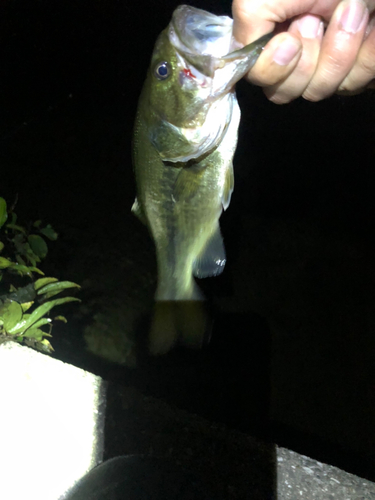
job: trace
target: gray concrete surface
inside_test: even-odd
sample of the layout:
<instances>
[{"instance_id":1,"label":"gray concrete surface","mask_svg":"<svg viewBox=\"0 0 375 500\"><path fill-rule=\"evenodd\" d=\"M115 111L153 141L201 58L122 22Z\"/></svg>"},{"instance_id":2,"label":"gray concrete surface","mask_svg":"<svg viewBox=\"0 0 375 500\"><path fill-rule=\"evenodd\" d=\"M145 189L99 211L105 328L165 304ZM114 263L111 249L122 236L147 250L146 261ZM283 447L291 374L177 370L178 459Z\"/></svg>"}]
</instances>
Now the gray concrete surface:
<instances>
[{"instance_id":1,"label":"gray concrete surface","mask_svg":"<svg viewBox=\"0 0 375 500\"><path fill-rule=\"evenodd\" d=\"M348 473L330 465L321 463L317 461L284 448L277 448L277 500L375 500L375 484L371 482Z\"/></svg>"}]
</instances>

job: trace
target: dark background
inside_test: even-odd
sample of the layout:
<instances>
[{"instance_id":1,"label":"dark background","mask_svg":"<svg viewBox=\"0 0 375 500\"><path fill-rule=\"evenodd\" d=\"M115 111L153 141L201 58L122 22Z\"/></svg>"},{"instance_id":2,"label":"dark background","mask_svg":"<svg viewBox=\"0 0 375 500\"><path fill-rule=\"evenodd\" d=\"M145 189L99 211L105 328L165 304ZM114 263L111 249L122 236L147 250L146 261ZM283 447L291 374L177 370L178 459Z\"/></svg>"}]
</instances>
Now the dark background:
<instances>
[{"instance_id":1,"label":"dark background","mask_svg":"<svg viewBox=\"0 0 375 500\"><path fill-rule=\"evenodd\" d=\"M52 244L45 271L59 278L74 280L82 285L83 306L65 309L69 324L54 329L55 356L112 380L202 416L375 480L374 269L374 160L375 96L369 92L351 97L336 96L318 104L300 100L280 107L267 101L260 90L241 81L236 88L243 113L235 162L235 190L230 208L221 219L229 262L222 277L200 283L212 305L215 319L211 344L200 353L176 353L152 361L132 351L135 337L144 335L155 284L154 250L145 228L129 213L135 193L131 162L131 137L136 105L156 36L169 22L176 1L66 0L62 2L3 0L0 4L0 193L11 203L18 192L17 214L24 221L40 218L52 224L60 234L59 242ZM230 2L198 1L190 3L218 14L230 14ZM93 335L87 328L99 313L99 326ZM120 354L115 365L113 351Z\"/></svg>"}]
</instances>

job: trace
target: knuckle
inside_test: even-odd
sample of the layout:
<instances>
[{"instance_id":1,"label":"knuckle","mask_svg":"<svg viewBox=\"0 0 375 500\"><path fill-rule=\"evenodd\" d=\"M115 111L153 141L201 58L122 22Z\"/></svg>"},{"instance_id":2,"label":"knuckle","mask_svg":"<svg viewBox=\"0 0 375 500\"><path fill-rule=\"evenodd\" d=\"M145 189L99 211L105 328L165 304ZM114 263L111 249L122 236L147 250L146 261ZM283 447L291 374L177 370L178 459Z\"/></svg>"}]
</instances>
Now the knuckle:
<instances>
[{"instance_id":1,"label":"knuckle","mask_svg":"<svg viewBox=\"0 0 375 500\"><path fill-rule=\"evenodd\" d=\"M314 102L318 101L329 96L334 93L337 84L338 85L336 73L329 68L324 68L318 73L316 73L305 90L303 97L308 100Z\"/></svg>"},{"instance_id":2,"label":"knuckle","mask_svg":"<svg viewBox=\"0 0 375 500\"><path fill-rule=\"evenodd\" d=\"M286 104L292 101L295 97L296 96L290 95L286 92L285 91L283 92L279 90L275 92L276 91L269 91L269 89L264 89L264 92L268 100L278 105Z\"/></svg>"},{"instance_id":3,"label":"knuckle","mask_svg":"<svg viewBox=\"0 0 375 500\"><path fill-rule=\"evenodd\" d=\"M328 97L333 94L336 88L334 81L330 76L330 72L320 72L319 74L315 74L306 87L302 95L303 98L307 100L312 102L316 102Z\"/></svg>"},{"instance_id":4,"label":"knuckle","mask_svg":"<svg viewBox=\"0 0 375 500\"><path fill-rule=\"evenodd\" d=\"M305 90L305 91L302 95L303 98L308 101L313 102L317 102L323 98L313 90Z\"/></svg>"}]
</instances>

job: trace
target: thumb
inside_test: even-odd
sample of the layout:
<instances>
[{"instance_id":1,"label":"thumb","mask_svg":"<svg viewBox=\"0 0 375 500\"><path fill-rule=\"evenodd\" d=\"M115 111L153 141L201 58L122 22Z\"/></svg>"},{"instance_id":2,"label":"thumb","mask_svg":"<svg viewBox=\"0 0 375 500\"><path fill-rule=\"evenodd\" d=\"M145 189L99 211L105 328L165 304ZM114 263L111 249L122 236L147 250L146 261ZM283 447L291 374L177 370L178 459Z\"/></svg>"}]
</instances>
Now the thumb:
<instances>
[{"instance_id":1,"label":"thumb","mask_svg":"<svg viewBox=\"0 0 375 500\"><path fill-rule=\"evenodd\" d=\"M250 82L263 87L270 87L282 81L294 70L297 65L302 53L302 44L299 38L291 34L284 32L272 38L265 48L254 66L246 77Z\"/></svg>"}]
</instances>

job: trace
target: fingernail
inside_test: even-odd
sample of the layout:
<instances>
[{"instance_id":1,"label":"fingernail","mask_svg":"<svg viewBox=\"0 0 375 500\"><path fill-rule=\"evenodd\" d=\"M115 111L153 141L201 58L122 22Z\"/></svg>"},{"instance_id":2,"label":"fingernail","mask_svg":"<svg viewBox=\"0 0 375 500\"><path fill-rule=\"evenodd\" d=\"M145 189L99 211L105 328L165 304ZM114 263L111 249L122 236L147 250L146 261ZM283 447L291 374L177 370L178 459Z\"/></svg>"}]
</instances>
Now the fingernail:
<instances>
[{"instance_id":1,"label":"fingernail","mask_svg":"<svg viewBox=\"0 0 375 500\"><path fill-rule=\"evenodd\" d=\"M341 14L339 22L343 30L349 33L353 34L358 32L361 27L365 17L367 17L367 8L365 4L360 0L352 0L346 3Z\"/></svg>"},{"instance_id":2,"label":"fingernail","mask_svg":"<svg viewBox=\"0 0 375 500\"><path fill-rule=\"evenodd\" d=\"M293 59L300 50L300 44L296 40L288 38L288 39L284 40L276 50L273 57L273 61L282 66L288 65Z\"/></svg>"},{"instance_id":3,"label":"fingernail","mask_svg":"<svg viewBox=\"0 0 375 500\"><path fill-rule=\"evenodd\" d=\"M322 23L319 17L311 15L306 15L298 20L297 23L298 29L302 37L310 39L316 38L318 34L320 26Z\"/></svg>"}]
</instances>

